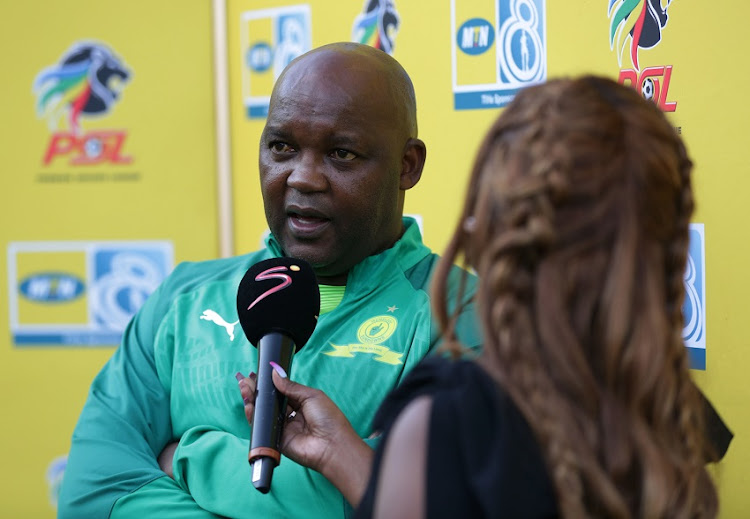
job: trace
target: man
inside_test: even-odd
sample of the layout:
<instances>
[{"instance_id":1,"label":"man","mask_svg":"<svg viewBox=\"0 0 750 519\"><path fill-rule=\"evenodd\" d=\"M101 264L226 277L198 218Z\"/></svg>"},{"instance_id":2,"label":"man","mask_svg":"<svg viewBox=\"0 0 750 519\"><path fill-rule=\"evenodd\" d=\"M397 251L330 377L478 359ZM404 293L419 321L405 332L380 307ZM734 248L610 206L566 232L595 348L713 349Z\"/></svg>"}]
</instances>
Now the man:
<instances>
[{"instance_id":1,"label":"man","mask_svg":"<svg viewBox=\"0 0 750 519\"><path fill-rule=\"evenodd\" d=\"M318 48L293 61L279 79L272 94L267 123L260 142L260 180L266 214L271 233L263 250L240 257L179 265L141 309L126 330L120 347L95 379L75 431L59 503L59 517L154 517L166 518L229 517L335 517L343 515L348 505L339 492L320 474L284 458L275 470L271 491L264 495L252 488L247 457L249 430L234 373L257 371L257 354L239 331L235 304L237 287L247 268L265 258L284 255L305 259L312 264L321 287L321 314L314 335L295 357L293 375L298 382L321 389L328 394L363 439L371 435L371 420L382 399L437 342L426 290L437 257L424 246L415 221L402 217L405 192L419 182L426 155L425 144L417 138L416 109L413 87L404 69L386 53L361 44L339 43ZM460 325L466 345L479 346L471 306L466 304ZM464 300L468 301L474 285L471 279Z\"/></svg>"}]
</instances>

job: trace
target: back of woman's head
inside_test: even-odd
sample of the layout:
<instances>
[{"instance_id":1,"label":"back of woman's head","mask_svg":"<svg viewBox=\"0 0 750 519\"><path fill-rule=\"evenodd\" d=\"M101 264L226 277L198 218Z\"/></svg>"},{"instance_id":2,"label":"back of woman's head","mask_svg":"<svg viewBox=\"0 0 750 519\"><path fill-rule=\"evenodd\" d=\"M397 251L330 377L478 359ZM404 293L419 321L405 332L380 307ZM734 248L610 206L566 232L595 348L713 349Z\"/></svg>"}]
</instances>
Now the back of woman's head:
<instances>
[{"instance_id":1,"label":"back of woman's head","mask_svg":"<svg viewBox=\"0 0 750 519\"><path fill-rule=\"evenodd\" d=\"M586 515L614 517L688 517L716 515L716 493L704 469L700 399L689 375L682 335L683 274L687 256L689 220L693 209L689 161L683 143L662 113L632 90L602 77L557 80L523 90L494 123L480 148L471 177L462 219L451 241L436 284L438 317L450 333L445 303L445 265L462 257L480 276L477 304L485 338L483 362L521 409L542 445L563 512L567 517Z\"/></svg>"}]
</instances>

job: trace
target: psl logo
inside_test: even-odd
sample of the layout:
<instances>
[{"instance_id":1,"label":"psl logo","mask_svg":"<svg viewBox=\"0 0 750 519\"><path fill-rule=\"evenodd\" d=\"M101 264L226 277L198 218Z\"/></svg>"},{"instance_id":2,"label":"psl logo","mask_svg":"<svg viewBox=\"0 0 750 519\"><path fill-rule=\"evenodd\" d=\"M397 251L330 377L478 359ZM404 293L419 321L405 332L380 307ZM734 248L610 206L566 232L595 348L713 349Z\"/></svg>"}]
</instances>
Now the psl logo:
<instances>
[{"instance_id":1,"label":"psl logo","mask_svg":"<svg viewBox=\"0 0 750 519\"><path fill-rule=\"evenodd\" d=\"M648 0L608 0L608 14L610 21L609 41L611 49L617 52L618 64L622 67L623 57L629 55L633 69L622 68L618 80L622 84L630 86L641 93L643 97L654 102L665 112L675 112L676 102L666 101L673 68L671 65L640 68L639 49L652 49L661 42L662 32L667 25L668 17L667 11L672 0Z\"/></svg>"},{"instance_id":2,"label":"psl logo","mask_svg":"<svg viewBox=\"0 0 750 519\"><path fill-rule=\"evenodd\" d=\"M352 41L367 44L384 51L389 54L393 53L395 40L400 24L400 18L396 10L393 0L365 0L363 12L355 18L352 31Z\"/></svg>"},{"instance_id":3,"label":"psl logo","mask_svg":"<svg viewBox=\"0 0 750 519\"><path fill-rule=\"evenodd\" d=\"M33 91L37 98L37 113L39 118L46 119L52 133L43 162L48 165L57 157L69 156L69 163L73 165L85 165L105 163L124 164L130 163L132 158L121 154L127 133L119 130L96 131L84 133L81 128L81 119L99 117L110 112L118 98L121 87L130 78L130 73L116 56L104 45L96 43L77 43L62 57L59 63L45 69L36 76L33 85Z\"/></svg>"}]
</instances>

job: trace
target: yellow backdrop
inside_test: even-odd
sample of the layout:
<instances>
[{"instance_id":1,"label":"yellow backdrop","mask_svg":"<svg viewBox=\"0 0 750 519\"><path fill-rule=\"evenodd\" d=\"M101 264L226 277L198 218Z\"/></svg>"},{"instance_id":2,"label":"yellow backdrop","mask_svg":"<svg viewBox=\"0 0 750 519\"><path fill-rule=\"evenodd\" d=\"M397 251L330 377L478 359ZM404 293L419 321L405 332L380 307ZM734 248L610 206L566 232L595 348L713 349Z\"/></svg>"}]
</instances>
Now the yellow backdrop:
<instances>
[{"instance_id":1,"label":"yellow backdrop","mask_svg":"<svg viewBox=\"0 0 750 519\"><path fill-rule=\"evenodd\" d=\"M112 347L81 347L74 344L18 345L10 325L83 321L80 298L58 314L44 314L17 286L21 280L48 281L76 295L76 280L87 281L86 257L108 244L152 245L171 249L174 261L217 257L211 8L209 1L49 1L3 4L0 37L6 57L5 94L0 102L6 119L0 130L5 166L0 193L2 264L9 275L0 277L0 335L0 386L4 424L0 440L6 475L0 515L12 517L55 517L50 495L60 471L55 459L66 454L71 433L93 375L113 352ZM406 212L421 216L426 243L438 252L445 246L461 203L468 171L482 134L518 86L543 78L589 72L644 83L680 130L695 162L696 223L702 224L705 249L705 370L693 374L736 434L726 458L715 470L724 518L744 517L750 507L744 465L750 462L748 403L750 391L745 383L742 296L748 285L743 269L750 257L741 222L749 217L742 190L750 185L742 166L743 124L750 114L743 100L750 76L736 57L745 46L741 36L750 8L740 1L727 3L660 0L669 18L660 20L657 43L633 52L627 35L635 26L636 14L616 24L622 1L492 0L402 0L374 2L386 9L371 18L366 10L370 0L312 1L227 0L226 42L228 50L234 231L234 249L238 254L257 248L266 227L257 176L258 143L268 94L281 67L302 50L333 41L355 40L385 47L412 75L417 94L420 134L429 151L422 181L407 196ZM62 63L75 44L92 41L110 50L129 71L128 79L116 81L120 97L105 114L58 118L56 130L42 108L45 91L32 88L44 70ZM53 245L50 258L32 254L41 245Z\"/></svg>"},{"instance_id":2,"label":"yellow backdrop","mask_svg":"<svg viewBox=\"0 0 750 519\"><path fill-rule=\"evenodd\" d=\"M413 0L396 0L393 4L399 20L392 53L410 73L416 88L420 136L428 146L427 163L421 182L407 194L406 212L422 216L425 242L438 252L445 246L459 210L469 169L481 135L502 108L455 109L454 86L485 85L484 91L498 91L494 67L498 36L487 51L473 56L457 48L464 22L477 18L495 25L499 8L512 17L515 7L528 22L534 6L541 5L547 77L592 73L618 78L622 69L629 78L635 70L638 89L647 76L659 83L657 99L679 129L696 164L694 180L698 208L692 221L703 225L705 241L705 371L694 370L695 378L736 434L725 460L715 470L721 498L721 518L745 517L750 507L744 464L750 463L750 446L745 438L750 432L750 388L743 382L747 355L744 349L742 298L749 286L742 266L750 262L750 246L745 242L742 222L749 216L743 190L750 186L742 164L744 125L750 113L743 99L750 76L737 57L745 45L741 36L750 7L736 0L719 12L717 3L660 0L669 15L655 47L637 50L638 67L634 65L628 35L644 1L638 2L634 14L622 24L610 48L611 24L622 1L590 0L577 2L517 0L462 0L433 2ZM259 89L255 93L270 92L272 66L266 76L247 64L248 47L263 40L273 47L280 39L280 20L303 4L287 1L229 0L228 27L236 252L255 249L266 227L257 176L258 142L264 119L249 117L245 106L247 80ZM309 34L312 47L335 41L358 39L357 24L369 0L333 1L309 1ZM481 48L483 23L475 22L476 44ZM254 15L255 28L240 21ZM612 18L607 6L614 3ZM531 39L526 46L535 49Z\"/></svg>"},{"instance_id":3,"label":"yellow backdrop","mask_svg":"<svg viewBox=\"0 0 750 519\"><path fill-rule=\"evenodd\" d=\"M3 423L0 433L3 485L0 512L1 517L36 518L55 517L54 500L63 458L69 449L70 437L93 377L112 352L117 324L106 322L118 316L126 302L107 307L99 289L116 268L101 273L97 268L118 255L120 265L136 278L127 297L134 305L176 261L217 256L211 8L210 2L195 0L178 2L74 0L65 2L47 1L3 2L0 12L0 39L4 56L1 139L3 144L0 201L0 264L7 275L0 276L0 388ZM89 113L69 107L86 96L86 87L104 103L108 94L87 74L101 71L100 82L118 94L107 110Z\"/></svg>"}]
</instances>

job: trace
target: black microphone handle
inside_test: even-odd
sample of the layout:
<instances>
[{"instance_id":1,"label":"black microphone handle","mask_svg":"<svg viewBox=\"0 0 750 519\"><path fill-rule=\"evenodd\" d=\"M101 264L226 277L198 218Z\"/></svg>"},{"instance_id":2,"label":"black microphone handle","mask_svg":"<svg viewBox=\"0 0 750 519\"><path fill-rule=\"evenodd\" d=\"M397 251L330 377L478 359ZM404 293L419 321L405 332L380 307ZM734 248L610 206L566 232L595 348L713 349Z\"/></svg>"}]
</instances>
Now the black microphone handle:
<instances>
[{"instance_id":1,"label":"black microphone handle","mask_svg":"<svg viewBox=\"0 0 750 519\"><path fill-rule=\"evenodd\" d=\"M280 461L279 444L286 418L287 398L273 386L271 361L277 363L289 374L292 358L296 348L292 339L281 333L272 332L261 337L258 344L258 362L255 404L248 461L251 466L251 479L254 487L263 493L267 493L270 489L273 470Z\"/></svg>"}]
</instances>

